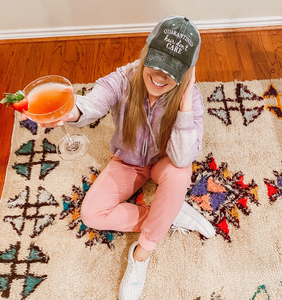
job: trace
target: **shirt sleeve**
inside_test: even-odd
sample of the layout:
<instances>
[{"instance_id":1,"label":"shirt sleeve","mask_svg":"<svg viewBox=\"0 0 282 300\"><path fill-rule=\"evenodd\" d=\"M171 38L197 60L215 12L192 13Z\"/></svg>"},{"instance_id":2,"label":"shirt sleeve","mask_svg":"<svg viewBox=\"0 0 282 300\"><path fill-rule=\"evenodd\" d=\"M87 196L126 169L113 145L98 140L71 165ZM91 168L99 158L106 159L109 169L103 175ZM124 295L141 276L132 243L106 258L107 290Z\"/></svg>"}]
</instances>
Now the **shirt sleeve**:
<instances>
[{"instance_id":1,"label":"shirt sleeve","mask_svg":"<svg viewBox=\"0 0 282 300\"><path fill-rule=\"evenodd\" d=\"M204 108L202 96L197 86L195 84L193 94L193 102L192 111L188 112L184 112L178 111L176 121L172 130L171 136L167 144L166 152L168 156L176 167L185 167L192 163L197 157L200 151L202 143L203 131L203 118Z\"/></svg>"},{"instance_id":2,"label":"shirt sleeve","mask_svg":"<svg viewBox=\"0 0 282 300\"><path fill-rule=\"evenodd\" d=\"M91 92L90 92L84 96L77 95L76 105L81 112L81 116L77 122L68 122L67 124L74 127L82 127L92 123L98 119L106 115L112 107L116 106L123 98L124 93L127 87L128 81L126 74L126 67L118 68L117 71L113 72L106 76L97 80Z\"/></svg>"}]
</instances>

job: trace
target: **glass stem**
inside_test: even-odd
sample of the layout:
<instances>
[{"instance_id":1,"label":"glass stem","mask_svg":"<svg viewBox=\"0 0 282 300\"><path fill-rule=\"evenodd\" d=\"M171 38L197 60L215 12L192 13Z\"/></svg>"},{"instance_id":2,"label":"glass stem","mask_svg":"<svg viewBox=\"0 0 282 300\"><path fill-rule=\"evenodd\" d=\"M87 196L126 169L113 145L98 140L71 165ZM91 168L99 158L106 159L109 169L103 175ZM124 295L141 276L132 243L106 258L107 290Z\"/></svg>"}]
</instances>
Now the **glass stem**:
<instances>
[{"instance_id":1,"label":"glass stem","mask_svg":"<svg viewBox=\"0 0 282 300\"><path fill-rule=\"evenodd\" d=\"M65 125L61 125L63 126L60 126L65 135L67 142L67 147L66 147L68 151L76 151L79 147L79 142L77 142L73 141L73 140L67 131L65 127Z\"/></svg>"}]
</instances>

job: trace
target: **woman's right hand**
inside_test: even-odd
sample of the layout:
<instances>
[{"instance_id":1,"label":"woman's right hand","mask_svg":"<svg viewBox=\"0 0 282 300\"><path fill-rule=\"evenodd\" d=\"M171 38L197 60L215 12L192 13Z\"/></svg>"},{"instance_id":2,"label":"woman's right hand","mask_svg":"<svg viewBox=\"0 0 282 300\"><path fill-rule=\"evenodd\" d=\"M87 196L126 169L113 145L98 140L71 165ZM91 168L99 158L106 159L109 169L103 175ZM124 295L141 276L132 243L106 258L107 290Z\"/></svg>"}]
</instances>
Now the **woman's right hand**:
<instances>
[{"instance_id":1,"label":"woman's right hand","mask_svg":"<svg viewBox=\"0 0 282 300\"><path fill-rule=\"evenodd\" d=\"M70 113L69 113L65 115L58 121L51 123L39 123L37 124L41 127L48 128L53 128L58 127L64 125L65 122L75 122L79 119L81 114L79 109L75 106ZM21 119L24 120L25 120L29 117L23 113L21 115Z\"/></svg>"}]
</instances>

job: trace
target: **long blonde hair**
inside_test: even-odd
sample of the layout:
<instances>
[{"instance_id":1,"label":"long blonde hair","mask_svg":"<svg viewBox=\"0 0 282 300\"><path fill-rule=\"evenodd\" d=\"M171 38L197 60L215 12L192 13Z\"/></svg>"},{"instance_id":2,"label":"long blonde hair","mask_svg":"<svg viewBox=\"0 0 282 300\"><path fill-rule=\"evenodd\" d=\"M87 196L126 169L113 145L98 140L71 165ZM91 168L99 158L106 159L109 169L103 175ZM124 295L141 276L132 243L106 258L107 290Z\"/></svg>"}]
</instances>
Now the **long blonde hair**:
<instances>
[{"instance_id":1,"label":"long blonde hair","mask_svg":"<svg viewBox=\"0 0 282 300\"><path fill-rule=\"evenodd\" d=\"M125 97L126 104L124 116L122 134L123 132L123 143L128 149L133 150L136 142L136 138L137 128L140 126L147 126L146 115L144 107L144 100L147 94L147 90L143 78L144 63L148 50L148 45L146 44L142 50L140 56L140 61L134 74L130 81ZM160 121L160 130L156 136L161 158L166 156L166 146L171 134L172 129L176 119L182 97L183 94L190 80L192 73L190 68L185 74L180 84L176 86L165 95L165 100L164 113Z\"/></svg>"}]
</instances>

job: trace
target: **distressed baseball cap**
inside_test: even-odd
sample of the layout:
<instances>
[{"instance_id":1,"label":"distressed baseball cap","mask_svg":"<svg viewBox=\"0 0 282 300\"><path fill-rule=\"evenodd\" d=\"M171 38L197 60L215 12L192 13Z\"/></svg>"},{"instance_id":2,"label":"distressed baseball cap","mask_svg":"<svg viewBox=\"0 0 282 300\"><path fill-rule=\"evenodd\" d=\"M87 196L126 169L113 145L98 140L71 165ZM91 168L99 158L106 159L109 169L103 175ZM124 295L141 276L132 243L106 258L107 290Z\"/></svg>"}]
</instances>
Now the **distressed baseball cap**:
<instances>
[{"instance_id":1,"label":"distressed baseball cap","mask_svg":"<svg viewBox=\"0 0 282 300\"><path fill-rule=\"evenodd\" d=\"M191 66L195 66L199 55L201 40L199 32L195 25L187 18L182 16L169 16L158 23L149 35L146 41L149 47L147 55L144 62L145 66L160 70L171 76L178 84L181 83L183 77L186 72Z\"/></svg>"}]
</instances>

